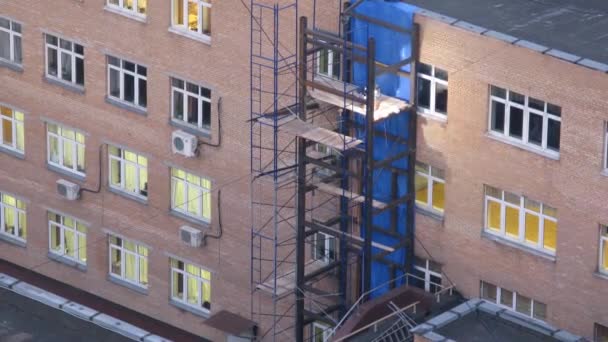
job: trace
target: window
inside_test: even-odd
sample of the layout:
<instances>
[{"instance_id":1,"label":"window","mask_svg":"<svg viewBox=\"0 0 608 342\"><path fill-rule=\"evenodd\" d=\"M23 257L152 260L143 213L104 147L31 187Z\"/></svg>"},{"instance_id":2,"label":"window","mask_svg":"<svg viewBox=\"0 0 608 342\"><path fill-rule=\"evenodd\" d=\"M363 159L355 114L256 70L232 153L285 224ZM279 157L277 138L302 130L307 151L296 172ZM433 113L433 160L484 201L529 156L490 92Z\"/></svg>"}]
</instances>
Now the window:
<instances>
[{"instance_id":1,"label":"window","mask_svg":"<svg viewBox=\"0 0 608 342\"><path fill-rule=\"evenodd\" d=\"M491 86L490 107L490 132L494 134L515 142L522 143L541 150L556 153L560 151L561 107L527 96L508 90Z\"/></svg>"},{"instance_id":2,"label":"window","mask_svg":"<svg viewBox=\"0 0 608 342\"><path fill-rule=\"evenodd\" d=\"M316 143L312 146L312 150L309 154L310 157L316 159L321 159L325 162L333 166L337 166L340 158L340 154L336 151L326 145L318 143ZM329 177L333 175L334 171L330 169L321 166L317 166L315 170L316 170L316 174L322 177Z\"/></svg>"},{"instance_id":3,"label":"window","mask_svg":"<svg viewBox=\"0 0 608 342\"><path fill-rule=\"evenodd\" d=\"M192 217L198 219L208 222L211 220L211 182L206 179L172 167L172 182L171 186L172 194L172 209L176 211Z\"/></svg>"},{"instance_id":4,"label":"window","mask_svg":"<svg viewBox=\"0 0 608 342\"><path fill-rule=\"evenodd\" d=\"M530 199L526 197L517 195L488 186L485 186L485 231L489 233L501 236L519 243L554 255L556 251L557 233L557 210L547 205Z\"/></svg>"},{"instance_id":5,"label":"window","mask_svg":"<svg viewBox=\"0 0 608 342\"><path fill-rule=\"evenodd\" d=\"M130 151L112 146L109 146L110 170L110 187L143 198L147 198L148 186L148 172L147 167L148 163L147 158Z\"/></svg>"},{"instance_id":6,"label":"window","mask_svg":"<svg viewBox=\"0 0 608 342\"><path fill-rule=\"evenodd\" d=\"M144 288L148 286L148 256L149 252L147 247L138 244L110 234L109 238L110 260L110 276L114 277L131 284Z\"/></svg>"},{"instance_id":7,"label":"window","mask_svg":"<svg viewBox=\"0 0 608 342\"><path fill-rule=\"evenodd\" d=\"M208 131L211 127L211 90L176 78L172 78L172 117L174 122L184 123L198 129Z\"/></svg>"},{"instance_id":8,"label":"window","mask_svg":"<svg viewBox=\"0 0 608 342\"><path fill-rule=\"evenodd\" d=\"M87 229L85 225L79 221L71 217L55 213L48 211L49 229L49 249L51 253L71 260L81 264L86 264L87 258L86 254L87 250L86 239L86 233Z\"/></svg>"},{"instance_id":9,"label":"window","mask_svg":"<svg viewBox=\"0 0 608 342\"><path fill-rule=\"evenodd\" d=\"M18 152L23 154L24 150L24 114L21 112L5 106L0 106L0 144L1 146Z\"/></svg>"},{"instance_id":10,"label":"window","mask_svg":"<svg viewBox=\"0 0 608 342\"><path fill-rule=\"evenodd\" d=\"M21 24L20 24L8 19L0 17L0 60L3 60L17 64L22 64L22 47Z\"/></svg>"},{"instance_id":11,"label":"window","mask_svg":"<svg viewBox=\"0 0 608 342\"><path fill-rule=\"evenodd\" d=\"M145 109L147 105L147 68L138 64L110 56L108 56L108 94L109 98L116 100L138 107Z\"/></svg>"},{"instance_id":12,"label":"window","mask_svg":"<svg viewBox=\"0 0 608 342\"><path fill-rule=\"evenodd\" d=\"M312 326L311 339L312 342L323 342L329 340L332 331L329 326L322 323L317 322L313 322Z\"/></svg>"},{"instance_id":13,"label":"window","mask_svg":"<svg viewBox=\"0 0 608 342\"><path fill-rule=\"evenodd\" d=\"M84 134L71 129L60 126L56 124L47 123L47 129L48 163L53 166L84 176L85 174L85 138Z\"/></svg>"},{"instance_id":14,"label":"window","mask_svg":"<svg viewBox=\"0 0 608 342\"><path fill-rule=\"evenodd\" d=\"M27 230L26 209L26 205L23 201L4 193L0 193L0 234L6 235L21 241L26 241Z\"/></svg>"},{"instance_id":15,"label":"window","mask_svg":"<svg viewBox=\"0 0 608 342\"><path fill-rule=\"evenodd\" d=\"M107 3L110 7L115 8L128 13L135 14L141 16L145 16L147 8L147 0L108 0Z\"/></svg>"},{"instance_id":16,"label":"window","mask_svg":"<svg viewBox=\"0 0 608 342\"><path fill-rule=\"evenodd\" d=\"M211 33L211 0L172 0L172 26L185 31L201 35L205 35L209 36Z\"/></svg>"},{"instance_id":17,"label":"window","mask_svg":"<svg viewBox=\"0 0 608 342\"><path fill-rule=\"evenodd\" d=\"M441 69L431 65L420 63L417 72L418 77L417 81L418 85L418 107L421 112L426 114L437 115L443 117L447 117L448 91L448 75L447 71Z\"/></svg>"},{"instance_id":18,"label":"window","mask_svg":"<svg viewBox=\"0 0 608 342\"><path fill-rule=\"evenodd\" d=\"M541 320L546 320L547 316L547 306L543 303L524 296L519 293L505 289L489 283L481 281L481 298L520 313L526 316Z\"/></svg>"},{"instance_id":19,"label":"window","mask_svg":"<svg viewBox=\"0 0 608 342\"><path fill-rule=\"evenodd\" d=\"M325 48L317 53L317 74L327 76L336 79L340 79L341 74L340 65L340 54L330 49Z\"/></svg>"},{"instance_id":20,"label":"window","mask_svg":"<svg viewBox=\"0 0 608 342\"><path fill-rule=\"evenodd\" d=\"M608 342L608 327L602 325L598 323L594 323L594 341L599 342Z\"/></svg>"},{"instance_id":21,"label":"window","mask_svg":"<svg viewBox=\"0 0 608 342\"><path fill-rule=\"evenodd\" d=\"M600 228L601 229L600 234L600 253L599 270L603 273L608 274L608 226L601 225Z\"/></svg>"},{"instance_id":22,"label":"window","mask_svg":"<svg viewBox=\"0 0 608 342\"><path fill-rule=\"evenodd\" d=\"M441 214L444 212L445 196L445 178L444 171L442 170L420 162L416 162L416 174L415 178L416 200L416 205L420 208Z\"/></svg>"},{"instance_id":23,"label":"window","mask_svg":"<svg viewBox=\"0 0 608 342\"><path fill-rule=\"evenodd\" d=\"M46 76L55 79L81 86L84 86L84 46L65 39L48 34L46 34Z\"/></svg>"},{"instance_id":24,"label":"window","mask_svg":"<svg viewBox=\"0 0 608 342\"><path fill-rule=\"evenodd\" d=\"M171 299L184 304L195 309L201 310L208 313L211 308L211 302L210 298L211 292L211 273L204 269L195 265L186 262L171 258L170 260L171 272Z\"/></svg>"},{"instance_id":25,"label":"window","mask_svg":"<svg viewBox=\"0 0 608 342\"><path fill-rule=\"evenodd\" d=\"M330 235L320 232L318 232L313 235L313 247L312 254L314 260L320 260L326 263L336 260L336 238Z\"/></svg>"},{"instance_id":26,"label":"window","mask_svg":"<svg viewBox=\"0 0 608 342\"><path fill-rule=\"evenodd\" d=\"M435 293L441 290L442 275L441 272L441 266L435 262L428 260L424 259L416 258L415 263L413 267L413 275L417 277L416 281L418 286L422 288L428 292Z\"/></svg>"}]
</instances>

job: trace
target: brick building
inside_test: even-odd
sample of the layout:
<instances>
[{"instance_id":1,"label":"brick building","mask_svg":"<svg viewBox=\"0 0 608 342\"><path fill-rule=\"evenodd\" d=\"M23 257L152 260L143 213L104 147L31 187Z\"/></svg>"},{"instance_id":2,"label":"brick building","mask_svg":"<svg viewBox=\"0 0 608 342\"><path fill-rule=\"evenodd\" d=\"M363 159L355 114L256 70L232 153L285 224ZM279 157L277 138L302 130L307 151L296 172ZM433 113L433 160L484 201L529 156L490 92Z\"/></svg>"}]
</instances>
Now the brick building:
<instances>
[{"instance_id":1,"label":"brick building","mask_svg":"<svg viewBox=\"0 0 608 342\"><path fill-rule=\"evenodd\" d=\"M247 4L236 1L61 0L52 2L38 0L27 4L7 0L0 5L0 97L2 128L0 132L1 258L211 340L221 340L227 333L202 323L222 311L247 317L250 310L249 149L249 33ZM499 17L482 22L440 2L407 1L435 11L420 11L415 17L420 26L419 96L416 240L416 272L430 282L453 283L465 297L480 297L584 336L604 336L608 322L606 303L608 270L608 194L607 65L606 21L595 19L596 30L591 38L578 31L576 38L559 43L534 36L532 29L508 36ZM317 4L317 21L335 32L340 3L333 0ZM179 129L185 142L195 136L199 151L191 158L172 151L172 134ZM81 199L70 201L56 192L59 178L82 186ZM204 233L201 247L191 247L182 240L180 227L187 225ZM581 9L563 0L566 10L584 16L607 12L602 6ZM313 16L311 1L301 4L300 15ZM545 13L538 9L527 9L528 20ZM544 27L546 36L564 27ZM521 1L513 1L509 8L524 8Z\"/></svg>"}]
</instances>

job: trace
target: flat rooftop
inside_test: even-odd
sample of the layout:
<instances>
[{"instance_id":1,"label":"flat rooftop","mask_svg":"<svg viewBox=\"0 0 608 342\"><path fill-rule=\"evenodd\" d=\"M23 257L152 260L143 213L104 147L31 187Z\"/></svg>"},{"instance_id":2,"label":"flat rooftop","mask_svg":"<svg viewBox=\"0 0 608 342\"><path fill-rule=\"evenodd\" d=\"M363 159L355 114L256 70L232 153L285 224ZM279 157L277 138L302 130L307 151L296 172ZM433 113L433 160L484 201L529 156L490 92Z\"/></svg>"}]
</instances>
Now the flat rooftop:
<instances>
[{"instance_id":1,"label":"flat rooftop","mask_svg":"<svg viewBox=\"0 0 608 342\"><path fill-rule=\"evenodd\" d=\"M0 341L57 341L70 342L83 341L126 342L131 340L123 336L81 319L8 290L0 288Z\"/></svg>"},{"instance_id":2,"label":"flat rooftop","mask_svg":"<svg viewBox=\"0 0 608 342\"><path fill-rule=\"evenodd\" d=\"M604 0L402 0L406 3L479 26L538 44L602 63L608 64L608 1Z\"/></svg>"}]
</instances>

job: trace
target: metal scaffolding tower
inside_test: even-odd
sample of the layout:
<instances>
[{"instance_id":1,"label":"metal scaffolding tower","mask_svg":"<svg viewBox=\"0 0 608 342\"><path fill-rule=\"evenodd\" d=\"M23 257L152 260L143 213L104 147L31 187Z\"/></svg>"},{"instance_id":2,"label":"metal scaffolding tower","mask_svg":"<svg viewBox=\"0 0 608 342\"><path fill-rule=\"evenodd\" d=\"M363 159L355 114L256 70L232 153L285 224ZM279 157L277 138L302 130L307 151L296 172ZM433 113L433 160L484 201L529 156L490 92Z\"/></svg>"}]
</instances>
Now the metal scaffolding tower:
<instances>
[{"instance_id":1,"label":"metal scaffolding tower","mask_svg":"<svg viewBox=\"0 0 608 342\"><path fill-rule=\"evenodd\" d=\"M297 0L283 5L262 4L252 0L251 7L251 229L251 264L252 318L261 327L257 340L286 341L314 340L313 331L305 329L316 322L327 326L323 337L341 323L353 304L365 301L371 292L373 263L382 263L391 269L389 288L399 285L398 277L409 271L413 255L414 183L416 112L415 104L379 93L375 80L379 74L392 73L411 78L411 100L415 90L415 64L417 52L417 26L409 30L355 13L353 9L363 1L345 5L341 18L341 33L334 34L308 27L307 17L298 18ZM375 39L370 36L364 46L351 42L350 20L353 16L412 36L412 53L406 59L390 65L379 63L376 59ZM409 115L408 139L382 130L377 124L394 115ZM318 65L329 50L335 55L340 77L319 76ZM389 199L378 199L373 190L380 175L391 174L393 191ZM404 145L405 149L378 157L374 150L376 136ZM367 70L365 87L358 87L351 83L354 63L364 64ZM380 215L391 216L390 227L379 227L374 218ZM294 28L296 35L286 33L287 39L282 41L279 36L279 26ZM405 221L398 221L398 208L406 208ZM399 176L408 180L397 192ZM395 253L404 256L398 261L390 257ZM391 237L378 242L378 235ZM297 53L288 52L297 47ZM408 64L409 71L402 70Z\"/></svg>"}]
</instances>

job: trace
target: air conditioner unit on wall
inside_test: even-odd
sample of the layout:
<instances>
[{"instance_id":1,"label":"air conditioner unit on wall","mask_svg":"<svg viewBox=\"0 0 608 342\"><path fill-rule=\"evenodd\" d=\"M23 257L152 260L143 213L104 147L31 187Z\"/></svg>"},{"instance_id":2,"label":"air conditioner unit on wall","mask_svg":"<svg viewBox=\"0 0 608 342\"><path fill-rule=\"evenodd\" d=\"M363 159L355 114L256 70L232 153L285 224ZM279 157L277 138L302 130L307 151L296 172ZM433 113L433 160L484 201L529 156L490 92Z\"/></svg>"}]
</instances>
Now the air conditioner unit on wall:
<instances>
[{"instance_id":1,"label":"air conditioner unit on wall","mask_svg":"<svg viewBox=\"0 0 608 342\"><path fill-rule=\"evenodd\" d=\"M203 236L202 231L192 227L188 226L181 226L180 229L180 237L182 241L188 244L193 247L199 247L201 246L202 236Z\"/></svg>"},{"instance_id":2,"label":"air conditioner unit on wall","mask_svg":"<svg viewBox=\"0 0 608 342\"><path fill-rule=\"evenodd\" d=\"M63 197L71 201L79 199L80 195L80 185L76 184L63 179L59 179L56 183L57 188L57 192Z\"/></svg>"},{"instance_id":3,"label":"air conditioner unit on wall","mask_svg":"<svg viewBox=\"0 0 608 342\"><path fill-rule=\"evenodd\" d=\"M192 157L196 156L196 151L198 146L198 142L197 137L193 135L180 130L177 130L172 133L172 149L173 153L181 154L186 157Z\"/></svg>"}]
</instances>

